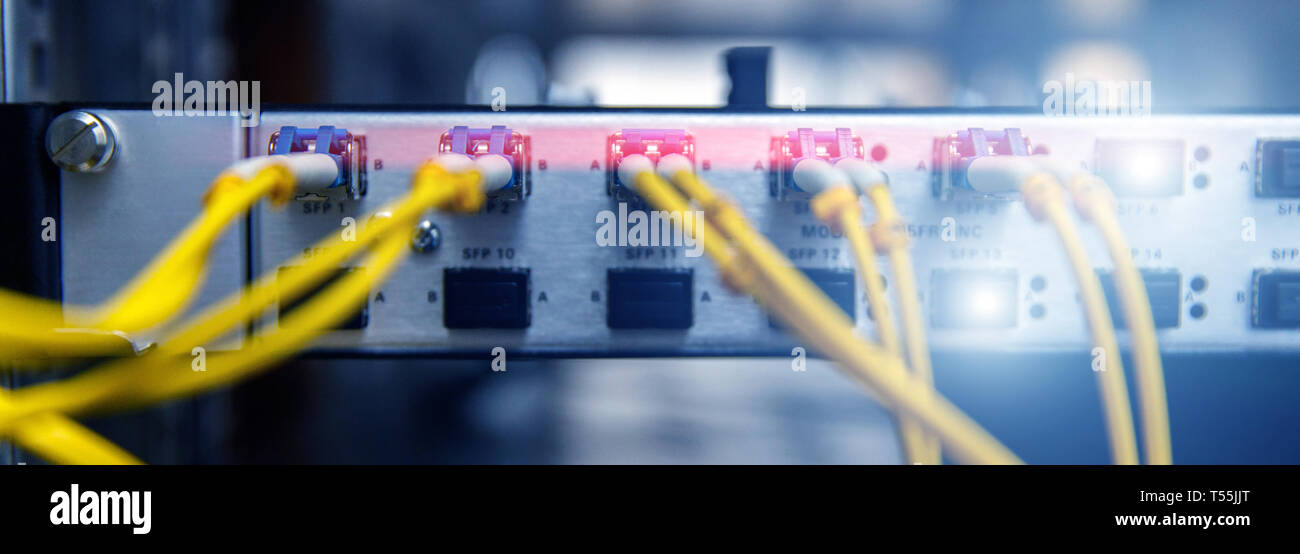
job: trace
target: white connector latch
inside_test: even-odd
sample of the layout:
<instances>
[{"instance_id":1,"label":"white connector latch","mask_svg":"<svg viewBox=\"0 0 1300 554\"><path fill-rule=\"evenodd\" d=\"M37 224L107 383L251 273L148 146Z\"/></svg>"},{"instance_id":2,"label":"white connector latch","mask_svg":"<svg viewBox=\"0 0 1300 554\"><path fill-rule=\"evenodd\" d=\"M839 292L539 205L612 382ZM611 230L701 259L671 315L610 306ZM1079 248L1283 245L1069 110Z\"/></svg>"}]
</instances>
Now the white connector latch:
<instances>
[{"instance_id":1,"label":"white connector latch","mask_svg":"<svg viewBox=\"0 0 1300 554\"><path fill-rule=\"evenodd\" d=\"M694 168L692 161L684 155L675 153L662 156L656 165L656 171L662 177L669 180L682 171L693 172Z\"/></svg>"},{"instance_id":2,"label":"white connector latch","mask_svg":"<svg viewBox=\"0 0 1300 554\"><path fill-rule=\"evenodd\" d=\"M500 155L488 155L473 157L461 154L447 153L436 156L432 161L451 173L462 173L473 170L479 172L481 176L480 186L484 192L488 193L504 189L510 186L513 176L513 168L509 160Z\"/></svg>"},{"instance_id":3,"label":"white connector latch","mask_svg":"<svg viewBox=\"0 0 1300 554\"><path fill-rule=\"evenodd\" d=\"M491 192L505 189L511 186L514 173L514 169L510 161L503 156L494 154L477 156L474 160L474 165L482 177L482 187L485 192Z\"/></svg>"},{"instance_id":4,"label":"white connector latch","mask_svg":"<svg viewBox=\"0 0 1300 554\"><path fill-rule=\"evenodd\" d=\"M1022 185L1029 176L1039 173L1049 173L1062 182L1078 172L1068 166L1042 156L989 156L973 159L966 170L966 179L972 190L985 194L1002 194L1019 192Z\"/></svg>"},{"instance_id":5,"label":"white connector latch","mask_svg":"<svg viewBox=\"0 0 1300 554\"><path fill-rule=\"evenodd\" d=\"M858 190L860 194L866 194L871 187L882 184L888 184L888 177L885 172L861 159L853 158L845 158L835 164L835 168L843 172L848 176L849 180Z\"/></svg>"},{"instance_id":6,"label":"white connector latch","mask_svg":"<svg viewBox=\"0 0 1300 554\"><path fill-rule=\"evenodd\" d=\"M654 172L656 168L655 163L646 156L641 154L633 154L625 157L619 162L617 170L619 180L627 186L635 187L635 180L636 176L643 172Z\"/></svg>"},{"instance_id":7,"label":"white connector latch","mask_svg":"<svg viewBox=\"0 0 1300 554\"><path fill-rule=\"evenodd\" d=\"M240 161L226 169L224 173L233 174L243 179L250 179L263 169L273 165L279 165L285 168L294 176L296 190L324 190L332 187L339 177L338 163L330 155L315 153L293 153L283 155L259 156Z\"/></svg>"},{"instance_id":8,"label":"white connector latch","mask_svg":"<svg viewBox=\"0 0 1300 554\"><path fill-rule=\"evenodd\" d=\"M835 186L850 186L849 177L842 171L828 162L818 158L809 158L798 161L792 171L794 185L798 190L815 195Z\"/></svg>"}]
</instances>

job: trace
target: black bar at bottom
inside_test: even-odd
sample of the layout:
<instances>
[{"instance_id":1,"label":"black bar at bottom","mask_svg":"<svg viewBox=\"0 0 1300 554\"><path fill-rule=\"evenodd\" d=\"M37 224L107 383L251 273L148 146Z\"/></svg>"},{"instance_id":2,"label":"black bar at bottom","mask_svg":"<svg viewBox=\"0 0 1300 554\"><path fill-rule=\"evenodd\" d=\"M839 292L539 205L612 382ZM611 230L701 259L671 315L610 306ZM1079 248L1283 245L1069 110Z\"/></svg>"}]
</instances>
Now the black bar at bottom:
<instances>
[{"instance_id":1,"label":"black bar at bottom","mask_svg":"<svg viewBox=\"0 0 1300 554\"><path fill-rule=\"evenodd\" d=\"M748 534L782 531L805 537L846 531L877 542L921 533L988 545L1041 540L1043 531L1065 531L1089 537L1101 534L1146 535L1194 540L1210 537L1236 538L1288 532L1294 525L1293 499L1300 486L1295 467L1101 467L1067 466L1014 467L908 466L860 467L385 467L331 466L291 467L149 467L137 468L0 466L0 516L6 540L20 534L46 537L142 540L211 536L255 538L270 533L309 539L335 540L342 535L377 537L409 536L447 544L483 532L526 536L582 539L629 527L660 533L671 526L675 535L716 528L723 521L743 521ZM70 493L74 483L79 493L131 492L150 492L149 534L134 535L135 525L51 524L60 492ZM952 530L983 530L973 535L948 535Z\"/></svg>"}]
</instances>

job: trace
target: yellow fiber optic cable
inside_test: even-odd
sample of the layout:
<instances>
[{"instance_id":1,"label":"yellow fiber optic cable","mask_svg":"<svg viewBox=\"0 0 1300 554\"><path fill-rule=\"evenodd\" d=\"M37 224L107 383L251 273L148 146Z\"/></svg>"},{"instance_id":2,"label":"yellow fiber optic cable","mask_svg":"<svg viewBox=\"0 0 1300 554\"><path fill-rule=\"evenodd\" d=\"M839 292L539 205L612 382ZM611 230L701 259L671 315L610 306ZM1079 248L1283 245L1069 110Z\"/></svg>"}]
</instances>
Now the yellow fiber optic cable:
<instances>
[{"instance_id":1,"label":"yellow fiber optic cable","mask_svg":"<svg viewBox=\"0 0 1300 554\"><path fill-rule=\"evenodd\" d=\"M63 381L34 385L12 392L8 406L0 406L0 434L20 424L23 418L49 411L71 414L92 413L142 405L160 399L157 395L194 382L209 382L216 387L224 382L217 379L205 380L190 375L188 357L192 348L216 339L229 330L255 317L278 298L288 300L300 296L333 273L337 267L367 245L385 237L407 239L411 222L430 207L461 212L476 212L483 204L483 193L478 187L479 175L475 172L454 176L430 163L416 172L412 194L378 211L391 216L372 218L357 235L355 241L346 242L335 236L323 240L310 250L316 253L311 258L295 260L301 267L280 279L274 274L265 275L244 292L233 295L209 308L182 327L180 331L161 342L155 351L138 359L117 360ZM382 268L377 267L361 273L377 275ZM337 283L355 283L357 279L345 278ZM178 357L186 363L177 365Z\"/></svg>"},{"instance_id":2,"label":"yellow fiber optic cable","mask_svg":"<svg viewBox=\"0 0 1300 554\"><path fill-rule=\"evenodd\" d=\"M862 210L855 190L848 185L831 187L817 194L810 203L811 209L818 219L843 232L849 243L867 293L870 312L882 345L889 353L902 359L904 352L887 303L881 274L875 260L876 252L866 229L861 222ZM910 464L930 462L925 446L924 432L914 420L899 416L899 430L906 460Z\"/></svg>"},{"instance_id":3,"label":"yellow fiber optic cable","mask_svg":"<svg viewBox=\"0 0 1300 554\"><path fill-rule=\"evenodd\" d=\"M47 413L33 418L10 437L14 444L42 458L56 463L67 464L122 465L141 463L138 459L111 442L68 417L58 413ZM8 401L7 391L0 387L0 406Z\"/></svg>"},{"instance_id":4,"label":"yellow fiber optic cable","mask_svg":"<svg viewBox=\"0 0 1300 554\"><path fill-rule=\"evenodd\" d=\"M23 364L15 364L14 368L29 369L39 367L39 362L59 358L105 356L127 356L136 354L136 346L125 333L93 329L32 326L28 327L13 325L0 330L0 359L23 361Z\"/></svg>"},{"instance_id":5,"label":"yellow fiber optic cable","mask_svg":"<svg viewBox=\"0 0 1300 554\"><path fill-rule=\"evenodd\" d=\"M238 380L287 358L306 346L316 337L349 317L366 299L369 292L388 277L409 251L409 235L402 231L414 225L420 212L403 210L406 219L393 219L394 227L376 243L362 265L365 270L350 273L297 307L283 319L277 331L263 336L253 346L229 353L221 353L209 358L206 372L181 371L173 369L173 378L147 381L135 389L136 402L151 403L170 398L190 395ZM474 212L480 208L484 197L477 187L476 179L461 181L470 185L462 190L472 190L476 193L468 203L457 206L455 211ZM182 358L177 369L188 369L188 359ZM445 190L456 191L451 187L437 187Z\"/></svg>"},{"instance_id":6,"label":"yellow fiber optic cable","mask_svg":"<svg viewBox=\"0 0 1300 554\"><path fill-rule=\"evenodd\" d=\"M902 345L885 298L882 276L875 259L877 253L861 220L862 212L856 192L848 186L831 188L815 196L809 204L817 218L830 226L843 232L850 245L855 262L858 266L870 305L869 309L881 343L886 350L902 356Z\"/></svg>"},{"instance_id":7,"label":"yellow fiber optic cable","mask_svg":"<svg viewBox=\"0 0 1300 554\"><path fill-rule=\"evenodd\" d=\"M139 465L141 461L128 452L66 416L54 413L42 413L26 419L23 424L13 431L12 438L15 444L47 461L58 464L101 465Z\"/></svg>"},{"instance_id":8,"label":"yellow fiber optic cable","mask_svg":"<svg viewBox=\"0 0 1300 554\"><path fill-rule=\"evenodd\" d=\"M224 173L213 184L204 199L206 209L138 275L110 299L95 307L64 307L60 303L0 290L0 309L5 309L6 317L0 320L0 357L17 358L44 353L67 357L132 353L129 343L93 333L65 329L65 311L72 327L111 332L131 331L151 327L165 321L184 307L202 280L209 250L229 223L265 196L279 206L291 197L294 184L293 174L282 165L271 164L246 181L231 173Z\"/></svg>"},{"instance_id":9,"label":"yellow fiber optic cable","mask_svg":"<svg viewBox=\"0 0 1300 554\"><path fill-rule=\"evenodd\" d=\"M755 292L758 278L751 267L747 266L740 256L736 256L722 234L718 233L709 221L703 218L696 220L691 203L666 181L660 180L637 186L637 192L651 205L668 212L682 214L684 221L684 229L694 229L695 237L717 265L722 279L732 290L744 294L758 296L760 292ZM888 406L872 389L868 388L864 391L874 400ZM639 179L643 176L639 174L635 177ZM695 227L691 227L693 219Z\"/></svg>"},{"instance_id":10,"label":"yellow fiber optic cable","mask_svg":"<svg viewBox=\"0 0 1300 554\"><path fill-rule=\"evenodd\" d=\"M1014 456L945 401L936 406L931 388L906 375L901 359L890 356L885 352L870 347L856 337L849 322L814 288L801 275L765 275L773 269L768 262L758 261L756 265L767 267L759 272L765 276L759 283L770 291L766 296L759 290L758 296L764 305L778 314L799 333L801 337L845 366L863 383L876 390L886 399L887 404L899 407L904 417L915 417L951 441L965 461L980 463L1012 463L1017 461ZM749 259L761 259L766 257L745 246L739 247ZM899 385L903 385L902 391L891 388ZM744 244L748 239L741 238L737 241ZM825 305L817 305L819 299Z\"/></svg>"},{"instance_id":11,"label":"yellow fiber optic cable","mask_svg":"<svg viewBox=\"0 0 1300 554\"><path fill-rule=\"evenodd\" d=\"M1118 345L1112 321L1099 280L1089 260L1078 232L1066 211L1063 191L1054 177L1047 173L1035 173L1026 178L1020 188L1027 208L1035 219L1048 221L1054 228L1067 255L1078 285L1094 347L1093 371L1097 374L1113 463L1127 465L1138 464L1137 447L1131 409Z\"/></svg>"},{"instance_id":12,"label":"yellow fiber optic cable","mask_svg":"<svg viewBox=\"0 0 1300 554\"><path fill-rule=\"evenodd\" d=\"M881 182L869 186L866 193L877 211L877 221L872 229L873 238L878 248L887 252L894 277L896 295L898 299L909 368L922 381L933 388L933 374L923 315L920 305L914 269L908 249L908 236L901 216L886 185ZM937 464L942 462L940 444L932 437L927 437L924 457L926 463Z\"/></svg>"},{"instance_id":13,"label":"yellow fiber optic cable","mask_svg":"<svg viewBox=\"0 0 1300 554\"><path fill-rule=\"evenodd\" d=\"M723 236L717 232L706 218L697 218L695 210L688 199L684 197L674 188L655 176L652 170L655 166L642 156L646 169L629 176L635 186L647 174L657 179L643 189L637 187L637 193L650 204L671 214L680 214L682 220L683 232L692 233L709 255L721 266L728 266L734 258ZM667 186L654 186L662 183Z\"/></svg>"},{"instance_id":14,"label":"yellow fiber optic cable","mask_svg":"<svg viewBox=\"0 0 1300 554\"><path fill-rule=\"evenodd\" d=\"M224 229L238 216L243 214L264 197L269 197L274 205L279 206L291 200L294 184L293 174L282 165L269 165L246 182L233 175L226 175L216 180L205 196L205 214L166 249L162 255L100 309L95 326L108 329L137 329L146 328L161 322L184 307L203 278L208 253Z\"/></svg>"},{"instance_id":15,"label":"yellow fiber optic cable","mask_svg":"<svg viewBox=\"0 0 1300 554\"><path fill-rule=\"evenodd\" d=\"M12 326L21 328L34 327L39 327L52 329L63 325L64 321L61 304L48 299L31 296L0 288L0 312L12 318L0 323L0 332L7 330ZM15 325L18 316L25 317L24 325Z\"/></svg>"},{"instance_id":16,"label":"yellow fiber optic cable","mask_svg":"<svg viewBox=\"0 0 1300 554\"><path fill-rule=\"evenodd\" d=\"M251 346L235 351L209 356L204 372L191 371L188 358L163 358L172 362L171 378L141 381L135 388L133 401L148 404L172 398L192 395L238 381L284 360L309 345L314 338L350 317L365 301L373 287L387 278L409 251L409 238L407 234L394 232L379 241L363 264L364 270L351 272L302 304L286 315L278 330L259 339ZM407 220L413 226L417 220Z\"/></svg>"},{"instance_id":17,"label":"yellow fiber optic cable","mask_svg":"<svg viewBox=\"0 0 1300 554\"><path fill-rule=\"evenodd\" d=\"M915 418L949 445L957 459L972 463L1001 464L1021 463L1019 459L986 431L924 383L906 373L901 359L859 339L855 334L848 318L805 277L792 268L785 258L745 220L736 209L720 199L710 188L688 171L673 174L673 182L704 209L715 229L731 241L743 263L727 266L751 268L753 275L735 278L750 283L751 289L763 305L776 313L813 347L840 363L855 380L880 394L885 400L905 414ZM654 198L652 189L671 185L651 172L641 172L635 179L636 188L648 199Z\"/></svg>"},{"instance_id":18,"label":"yellow fiber optic cable","mask_svg":"<svg viewBox=\"0 0 1300 554\"><path fill-rule=\"evenodd\" d=\"M1092 175L1080 175L1070 180L1069 188L1073 194L1076 209L1084 219L1092 222L1098 229L1103 238L1115 267L1114 275L1122 306L1124 317L1132 336L1145 457L1148 464L1167 465L1172 463L1172 453L1164 376L1150 303L1141 275L1133 262L1128 243L1116 216L1116 203L1113 195L1102 180Z\"/></svg>"}]
</instances>

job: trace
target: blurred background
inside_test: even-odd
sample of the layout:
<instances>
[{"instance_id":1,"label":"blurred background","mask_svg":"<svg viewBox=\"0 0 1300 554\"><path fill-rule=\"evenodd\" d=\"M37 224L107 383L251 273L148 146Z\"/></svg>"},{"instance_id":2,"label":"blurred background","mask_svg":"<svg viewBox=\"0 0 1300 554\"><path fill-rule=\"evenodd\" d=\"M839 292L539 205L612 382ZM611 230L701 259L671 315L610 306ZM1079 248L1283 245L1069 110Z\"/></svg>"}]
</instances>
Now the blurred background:
<instances>
[{"instance_id":1,"label":"blurred background","mask_svg":"<svg viewBox=\"0 0 1300 554\"><path fill-rule=\"evenodd\" d=\"M6 63L27 70L5 87L10 101L150 102L150 84L179 71L194 80L260 80L263 102L422 105L487 104L492 86L505 86L513 105L716 106L724 104L729 86L721 53L732 46L773 46L767 94L771 104L790 105L794 88L803 88L808 106L1040 106L1044 80L1062 80L1067 68L1081 79L1152 80L1159 109L1294 107L1300 75L1300 4L1284 0L1214 1L1144 0L655 0L482 0L471 2L396 0L347 1L173 0L100 2L92 0L6 0Z\"/></svg>"},{"instance_id":2,"label":"blurred background","mask_svg":"<svg viewBox=\"0 0 1300 554\"><path fill-rule=\"evenodd\" d=\"M723 53L736 46L771 46L766 78L740 72L750 100L784 107L803 100L810 107L1041 106L1047 80L1064 80L1067 69L1080 79L1152 80L1155 113L1201 109L1290 110L1300 103L1300 3L1283 1L1071 0L1028 1L886 0L479 0L475 2L182 0L132 1L6 0L4 7L4 61L12 76L3 86L7 102L151 102L151 83L181 71L189 80L260 80L263 103L419 106L489 104L493 87L504 86L512 106L724 106L732 89ZM806 372L793 372L788 359L630 360L512 360L505 373L491 373L485 360L357 359L305 358L230 391L137 414L98 420L95 426L150 463L897 463L901 459L889 415L827 364L813 361ZM1085 366L1087 352L1076 355L1005 355L976 357L935 353L939 388L1030 463L1107 463L1105 439L1092 375L1063 368ZM1245 353L1166 359L1175 459L1182 463L1296 463L1300 458L1291 430L1300 415L1284 393L1300 385L1294 360ZM23 454L7 451L0 458L26 462ZM1278 394L1257 396L1263 382Z\"/></svg>"}]
</instances>

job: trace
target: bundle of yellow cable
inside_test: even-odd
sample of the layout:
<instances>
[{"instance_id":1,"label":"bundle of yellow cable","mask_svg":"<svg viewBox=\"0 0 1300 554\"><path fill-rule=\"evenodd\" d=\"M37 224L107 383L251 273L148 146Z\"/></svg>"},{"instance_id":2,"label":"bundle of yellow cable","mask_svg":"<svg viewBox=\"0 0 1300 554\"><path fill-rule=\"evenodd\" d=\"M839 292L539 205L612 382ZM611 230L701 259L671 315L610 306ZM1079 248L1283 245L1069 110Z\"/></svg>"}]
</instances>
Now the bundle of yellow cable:
<instances>
[{"instance_id":1,"label":"bundle of yellow cable","mask_svg":"<svg viewBox=\"0 0 1300 554\"><path fill-rule=\"evenodd\" d=\"M273 162L247 179L233 171L222 172L204 198L205 211L137 277L113 298L96 308L68 307L67 311L75 323L91 327L67 327L62 304L6 291L0 291L0 309L15 317L0 320L0 358L18 361L12 367L26 369L45 367L33 361L94 356L136 354L136 346L125 332L160 324L181 309L202 279L207 253L223 228L264 196L279 204L288 201L294 184L293 175L283 166ZM134 457L66 416L51 413L43 414L15 431L13 440L37 455L59 463L140 463ZM8 405L7 395L0 390L0 409Z\"/></svg>"},{"instance_id":2,"label":"bundle of yellow cable","mask_svg":"<svg viewBox=\"0 0 1300 554\"><path fill-rule=\"evenodd\" d=\"M14 443L41 458L57 464L102 465L137 465L143 463L130 453L66 416L53 413L44 413L32 417L14 429L11 436Z\"/></svg>"},{"instance_id":3,"label":"bundle of yellow cable","mask_svg":"<svg viewBox=\"0 0 1300 554\"><path fill-rule=\"evenodd\" d=\"M1114 459L1119 463L1138 463L1126 386L1119 363L1115 332L1105 300L1076 230L1064 208L1064 195L1056 175L1066 175L1076 211L1083 220L1092 222L1099 230L1115 267L1115 275L1124 316L1133 337L1139 399L1142 411L1144 453L1148 464L1172 464L1166 395L1163 374L1152 314L1142 279L1132 260L1130 250L1116 215L1117 202L1102 179L1048 158L1003 156L982 158L981 180L987 190L1021 191L1031 215L1041 221L1046 220L1056 228L1080 286L1082 299L1096 347L1104 350L1103 365L1099 373L1104 409Z\"/></svg>"},{"instance_id":4,"label":"bundle of yellow cable","mask_svg":"<svg viewBox=\"0 0 1300 554\"><path fill-rule=\"evenodd\" d=\"M195 317L146 356L111 362L66 380L34 385L0 396L0 436L8 435L23 444L41 446L51 435L38 427L52 416L81 415L135 407L217 388L263 370L304 348L316 337L348 317L364 300L370 289L391 273L407 251L410 229L421 214L431 208L468 213L479 212L485 200L477 170L452 175L433 162L416 171L411 194L377 212L352 242L333 236L316 244L312 258L292 261L301 268L279 280L274 274L264 276L242 293L231 296ZM367 248L371 249L363 271L351 272L297 308L277 331L264 335L242 350L211 356L205 372L191 372L187 356L195 346L203 346L256 317L276 300L289 301L299 297L331 275L339 265ZM106 452L104 445L80 436L83 440L59 443L57 451L43 450L48 459L86 463L102 462Z\"/></svg>"},{"instance_id":5,"label":"bundle of yellow cable","mask_svg":"<svg viewBox=\"0 0 1300 554\"><path fill-rule=\"evenodd\" d=\"M227 226L266 196L277 206L290 200L294 184L294 173L280 163L269 163L247 179L233 171L224 172L213 183L204 198L205 210L138 275L110 299L95 307L65 306L56 302L0 290L0 307L7 315L0 323L0 358L15 360L135 354L135 350L128 333L162 324L184 307L200 284L206 269L208 252Z\"/></svg>"},{"instance_id":6,"label":"bundle of yellow cable","mask_svg":"<svg viewBox=\"0 0 1300 554\"><path fill-rule=\"evenodd\" d=\"M903 327L909 366L913 374L933 388L933 372L913 264L908 249L909 240L903 219L894 202L888 186L884 181L877 181L870 184L862 184L877 211L877 222L871 227L871 236L878 249L887 253L893 271L896 293L900 307L900 317ZM933 437L926 437L923 454L926 463L941 464L941 446Z\"/></svg>"},{"instance_id":7,"label":"bundle of yellow cable","mask_svg":"<svg viewBox=\"0 0 1300 554\"><path fill-rule=\"evenodd\" d=\"M1145 459L1147 464L1166 465L1173 463L1164 375L1149 301L1141 275L1133 262L1129 246L1116 216L1117 203L1109 188L1100 178L1089 174L1079 174L1068 181L1076 210L1084 220L1091 222L1099 229L1115 267L1115 277L1125 320L1132 336L1141 416Z\"/></svg>"},{"instance_id":8,"label":"bundle of yellow cable","mask_svg":"<svg viewBox=\"0 0 1300 554\"><path fill-rule=\"evenodd\" d=\"M867 293L870 313L882 345L889 353L902 359L904 355L903 347L892 319L884 291L883 278L875 260L877 252L871 238L861 220L862 214L858 193L850 176L838 163L835 167L819 158L800 161L794 170L794 181L801 189L815 194L809 205L817 218L833 228L842 231L848 240ZM931 456L924 432L917 423L910 418L899 416L899 431L906 460L909 464L938 463L938 455ZM858 175L864 173L858 168L853 168Z\"/></svg>"},{"instance_id":9,"label":"bundle of yellow cable","mask_svg":"<svg viewBox=\"0 0 1300 554\"><path fill-rule=\"evenodd\" d=\"M1101 360L1106 365L1094 369L1098 379L1112 458L1115 464L1133 465L1138 463L1137 449L1134 426L1122 362L1113 324L1098 278L1091 265L1078 232L1066 211L1063 190L1054 176L1046 172L1036 172L1022 180L1021 191L1027 209L1036 220L1049 222L1054 228L1067 255L1079 287L1087 321L1095 347L1101 350Z\"/></svg>"},{"instance_id":10,"label":"bundle of yellow cable","mask_svg":"<svg viewBox=\"0 0 1300 554\"><path fill-rule=\"evenodd\" d=\"M894 326L884 291L883 278L875 260L877 253L865 227L861 221L862 212L855 190L847 186L836 186L817 194L811 201L811 208L815 216L833 228L841 231L847 238L867 294L869 312L883 348L892 355L902 359L904 355L903 345ZM919 425L910 418L899 417L899 431L906 461L911 464L931 463L926 451L925 435Z\"/></svg>"},{"instance_id":11,"label":"bundle of yellow cable","mask_svg":"<svg viewBox=\"0 0 1300 554\"><path fill-rule=\"evenodd\" d=\"M619 166L620 179L633 185L644 198L658 209L686 214L692 209L690 203L673 188L673 184L703 209L710 225L698 227L698 236L711 256L718 257L719 268L729 283L754 296L769 310L774 312L810 345L834 359L852 376L906 416L913 418L943 441L959 460L970 463L1015 464L1021 461L987 432L925 383L907 373L900 358L859 339L847 317L745 220L736 208L718 196L688 168L673 164L666 168L661 164L660 171L670 175L672 185L656 174L654 166L642 157L628 156Z\"/></svg>"},{"instance_id":12,"label":"bundle of yellow cable","mask_svg":"<svg viewBox=\"0 0 1300 554\"><path fill-rule=\"evenodd\" d=\"M208 251L227 225L265 196L278 206L290 199L297 171L310 177L327 178L334 166L318 156L292 156L241 162L219 175L203 199L206 210L126 287L103 305L94 308L74 307L0 290L0 309L17 317L0 321L0 357L14 362L11 367L34 370L55 359L137 354L137 346L126 332L161 324L183 308L202 280ZM101 462L138 463L133 457L67 417L57 414L46 414L15 433L15 440L39 455L60 462L97 463ZM0 395L0 409L8 403L7 397ZM89 327L70 327L65 319L65 310L72 324Z\"/></svg>"}]
</instances>

